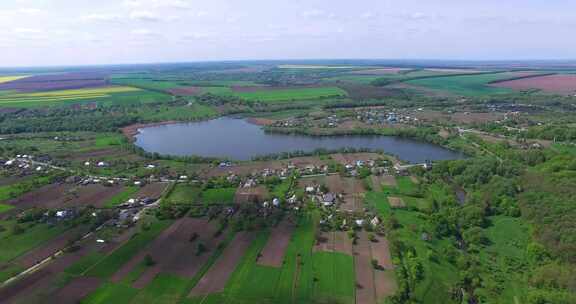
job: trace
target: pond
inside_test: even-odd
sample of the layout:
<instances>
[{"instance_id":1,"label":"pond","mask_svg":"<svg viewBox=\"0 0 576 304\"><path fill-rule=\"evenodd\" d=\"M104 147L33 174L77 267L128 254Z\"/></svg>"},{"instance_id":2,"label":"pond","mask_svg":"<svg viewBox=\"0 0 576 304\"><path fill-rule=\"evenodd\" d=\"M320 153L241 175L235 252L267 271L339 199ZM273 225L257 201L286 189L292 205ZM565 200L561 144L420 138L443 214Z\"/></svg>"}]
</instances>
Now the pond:
<instances>
[{"instance_id":1,"label":"pond","mask_svg":"<svg viewBox=\"0 0 576 304\"><path fill-rule=\"evenodd\" d=\"M242 119L225 117L201 122L172 124L143 128L136 137L136 145L149 152L155 152L165 155L185 156L192 155L206 157L225 158L242 161L258 156L285 152L302 151L310 152L320 148L331 150L346 148L381 150L389 154L393 154L405 161L412 163L422 163L428 160L442 160L459 159L465 157L460 153L452 151L439 146L414 140L390 136L365 136L361 135L317 137L301 135L291 135L266 133L263 129Z\"/></svg>"}]
</instances>

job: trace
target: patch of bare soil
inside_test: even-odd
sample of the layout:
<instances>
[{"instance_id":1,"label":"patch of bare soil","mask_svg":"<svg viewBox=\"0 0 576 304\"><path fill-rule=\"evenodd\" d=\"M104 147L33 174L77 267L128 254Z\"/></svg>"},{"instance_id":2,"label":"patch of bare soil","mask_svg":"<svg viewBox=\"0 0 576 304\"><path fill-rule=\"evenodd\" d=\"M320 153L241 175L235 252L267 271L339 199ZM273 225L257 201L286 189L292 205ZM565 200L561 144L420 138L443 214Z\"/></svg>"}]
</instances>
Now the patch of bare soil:
<instances>
[{"instance_id":1,"label":"patch of bare soil","mask_svg":"<svg viewBox=\"0 0 576 304\"><path fill-rule=\"evenodd\" d=\"M196 96L201 94L202 93L202 89L200 87L188 86L187 87L183 87L175 88L167 90L170 94L184 96Z\"/></svg>"},{"instance_id":2,"label":"patch of bare soil","mask_svg":"<svg viewBox=\"0 0 576 304\"><path fill-rule=\"evenodd\" d=\"M177 123L177 121L166 121L162 122L153 123L141 124L136 124L125 127L121 129L122 133L130 140L134 140L135 136L139 134L139 129L150 127L165 125Z\"/></svg>"},{"instance_id":3,"label":"patch of bare soil","mask_svg":"<svg viewBox=\"0 0 576 304\"><path fill-rule=\"evenodd\" d=\"M167 187L169 185L166 183L150 183L152 184L147 184L140 189L136 194L136 197L141 198L159 198Z\"/></svg>"},{"instance_id":4,"label":"patch of bare soil","mask_svg":"<svg viewBox=\"0 0 576 304\"><path fill-rule=\"evenodd\" d=\"M354 258L356 275L356 303L371 304L376 304L376 290L374 272L372 264L371 245L366 232L361 232L356 244L353 249Z\"/></svg>"},{"instance_id":5,"label":"patch of bare soil","mask_svg":"<svg viewBox=\"0 0 576 304\"><path fill-rule=\"evenodd\" d=\"M391 207L394 208L403 208L406 206L405 203L402 198L389 196L388 199L388 201Z\"/></svg>"},{"instance_id":6,"label":"patch of bare soil","mask_svg":"<svg viewBox=\"0 0 576 304\"><path fill-rule=\"evenodd\" d=\"M249 188L240 187L237 189L234 200L235 204L257 203L264 202L268 195L268 189L264 186L258 186L254 187L247 187Z\"/></svg>"},{"instance_id":7,"label":"patch of bare soil","mask_svg":"<svg viewBox=\"0 0 576 304\"><path fill-rule=\"evenodd\" d=\"M65 304L75 304L79 303L82 299L95 290L99 287L102 282L100 278L86 277L78 277L75 278L63 288L58 291L53 297L52 299L54 303Z\"/></svg>"},{"instance_id":8,"label":"patch of bare soil","mask_svg":"<svg viewBox=\"0 0 576 304\"><path fill-rule=\"evenodd\" d=\"M287 220L283 220L278 226L273 228L270 235L266 245L261 252L261 256L258 260L258 264L267 266L276 267L281 267L284 259L285 251L289 244L290 240L294 227L292 223Z\"/></svg>"},{"instance_id":9,"label":"patch of bare soil","mask_svg":"<svg viewBox=\"0 0 576 304\"><path fill-rule=\"evenodd\" d=\"M171 273L185 277L190 278L194 276L206 262L223 239L222 235L215 238L216 226L204 219L184 218L179 220L165 230L144 250L143 250L128 262L116 273L111 278L112 282L117 282L121 280L137 265L142 262L146 255L150 255L155 262L155 265L145 270L138 279L134 282L133 287L137 288L141 288L147 285L158 273L163 272ZM200 243L204 244L206 250L197 256L197 248ZM198 237L192 240L191 237L193 233L197 233Z\"/></svg>"},{"instance_id":10,"label":"patch of bare soil","mask_svg":"<svg viewBox=\"0 0 576 304\"><path fill-rule=\"evenodd\" d=\"M334 251L350 255L354 254L353 253L353 247L352 240L348 237L347 232L343 231L337 231L335 232L334 233Z\"/></svg>"},{"instance_id":11,"label":"patch of bare soil","mask_svg":"<svg viewBox=\"0 0 576 304\"><path fill-rule=\"evenodd\" d=\"M376 292L378 303L382 302L387 297L395 294L397 287L394 271L394 265L390 253L389 244L386 238L381 237L377 237L378 242L371 242L371 250L372 258L378 261L378 265L384 269L374 270L375 284Z\"/></svg>"},{"instance_id":12,"label":"patch of bare soil","mask_svg":"<svg viewBox=\"0 0 576 304\"><path fill-rule=\"evenodd\" d=\"M344 186L343 193L343 197L344 203L340 207L340 209L345 211L352 212L362 211L364 206L363 207L364 196L366 191L364 185L362 181L355 178L343 178L342 181Z\"/></svg>"},{"instance_id":13,"label":"patch of bare soil","mask_svg":"<svg viewBox=\"0 0 576 304\"><path fill-rule=\"evenodd\" d=\"M576 75L570 74L559 75L552 75L537 77L531 77L494 83L491 86L507 88L519 91L526 90L535 89L550 93L563 94L576 94Z\"/></svg>"},{"instance_id":14,"label":"patch of bare soil","mask_svg":"<svg viewBox=\"0 0 576 304\"><path fill-rule=\"evenodd\" d=\"M254 118L249 118L248 117L247 122L260 126L266 126L274 124L277 121L275 120L265 118L261 118L253 117Z\"/></svg>"},{"instance_id":15,"label":"patch of bare soil","mask_svg":"<svg viewBox=\"0 0 576 304\"><path fill-rule=\"evenodd\" d=\"M191 297L210 294L223 291L228 280L239 263L255 237L253 232L239 232L235 237L233 241L229 244L216 262L202 278L192 290L189 295Z\"/></svg>"}]
</instances>

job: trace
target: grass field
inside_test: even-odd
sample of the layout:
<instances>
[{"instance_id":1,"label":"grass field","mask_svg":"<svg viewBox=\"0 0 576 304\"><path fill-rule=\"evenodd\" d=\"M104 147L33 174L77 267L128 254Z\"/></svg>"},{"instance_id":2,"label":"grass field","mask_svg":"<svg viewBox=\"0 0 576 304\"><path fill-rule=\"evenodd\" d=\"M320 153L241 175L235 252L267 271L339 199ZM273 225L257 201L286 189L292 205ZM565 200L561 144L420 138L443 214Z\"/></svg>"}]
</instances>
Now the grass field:
<instances>
[{"instance_id":1,"label":"grass field","mask_svg":"<svg viewBox=\"0 0 576 304\"><path fill-rule=\"evenodd\" d=\"M114 207L120 204L124 203L131 198L133 198L133 195L137 193L139 189L138 187L133 186L129 186L125 188L124 187L123 191L117 194L105 203L105 207Z\"/></svg>"},{"instance_id":2,"label":"grass field","mask_svg":"<svg viewBox=\"0 0 576 304\"><path fill-rule=\"evenodd\" d=\"M164 200L164 202L171 203L197 203L200 197L201 190L198 188L190 185L180 184L176 184L170 193Z\"/></svg>"},{"instance_id":3,"label":"grass field","mask_svg":"<svg viewBox=\"0 0 576 304\"><path fill-rule=\"evenodd\" d=\"M516 77L513 73L495 73L493 74L469 75L465 76L437 77L413 80L410 80L405 83L452 94L467 96L476 96L490 94L510 93L512 90L501 88L491 87L487 85L493 81Z\"/></svg>"},{"instance_id":4,"label":"grass field","mask_svg":"<svg viewBox=\"0 0 576 304\"><path fill-rule=\"evenodd\" d=\"M107 278L111 276L125 263L130 260L131 257L135 255L155 238L166 228L171 224L171 221L159 221L152 224L148 230L144 230L133 237L126 243L86 271L86 275L103 278Z\"/></svg>"},{"instance_id":5,"label":"grass field","mask_svg":"<svg viewBox=\"0 0 576 304\"><path fill-rule=\"evenodd\" d=\"M4 234L0 240L2 246L2 250L0 250L0 263L7 262L52 239L64 232L67 228L62 225L52 226L44 224L37 224L31 227L26 228L26 224L19 224L25 231L15 234L12 233ZM14 221L1 221L0 225L8 229L16 224Z\"/></svg>"},{"instance_id":6,"label":"grass field","mask_svg":"<svg viewBox=\"0 0 576 304\"><path fill-rule=\"evenodd\" d=\"M317 219L315 215L302 218L298 227L294 232L293 236L285 253L285 260L280 268L257 265L256 258L268 241L269 231L260 231L257 236L237 267L226 285L224 292L203 297L188 299L184 302L189 304L196 303L240 304L257 303L283 304L296 303L310 303L315 296L322 297L333 294L342 300L342 296L347 299L350 295L350 287L348 280L353 280L353 275L346 278L329 278L335 271L340 274L349 274L352 258L319 255L313 258L312 248L314 240L314 223ZM323 280L320 285L314 286L314 276ZM340 269L333 268L337 262Z\"/></svg>"},{"instance_id":7,"label":"grass field","mask_svg":"<svg viewBox=\"0 0 576 304\"><path fill-rule=\"evenodd\" d=\"M490 276L494 278L489 281L496 281L501 285L502 291L497 297L490 298L490 303L514 303L527 301L524 296L527 292L527 284L520 271L512 270L519 265L524 265L528 263L527 258L527 247L530 241L530 227L520 218L516 218L505 216L496 216L490 218L491 226L486 229L486 234L491 244L482 250L480 254L483 264L488 266L486 273L482 275L485 277ZM490 297L490 292L486 295Z\"/></svg>"},{"instance_id":8,"label":"grass field","mask_svg":"<svg viewBox=\"0 0 576 304\"><path fill-rule=\"evenodd\" d=\"M304 88L280 90L265 90L257 92L248 92L234 93L234 95L252 101L275 102L298 100L317 99L331 97L347 96L347 94L344 90L334 87L323 87L321 88Z\"/></svg>"},{"instance_id":9,"label":"grass field","mask_svg":"<svg viewBox=\"0 0 576 304\"><path fill-rule=\"evenodd\" d=\"M355 287L355 280L354 261L352 256L340 253L318 252L313 254L314 279L315 278L313 298L317 300L332 301L339 303L354 303Z\"/></svg>"},{"instance_id":10,"label":"grass field","mask_svg":"<svg viewBox=\"0 0 576 304\"><path fill-rule=\"evenodd\" d=\"M174 275L160 273L160 274L134 297L131 302L136 304L177 304L182 293L185 292L188 285L188 280Z\"/></svg>"},{"instance_id":11,"label":"grass field","mask_svg":"<svg viewBox=\"0 0 576 304\"><path fill-rule=\"evenodd\" d=\"M381 192L369 192L366 194L365 201L368 206L374 208L384 219L393 216L400 223L400 228L393 232L395 237L407 246L414 249L422 264L424 271L424 279L418 283L414 293L415 298L424 303L453 303L449 294L443 291L449 290L449 286L458 280L458 274L455 267L442 257L442 253L451 246L450 240L435 240L427 242L422 240L421 236L423 232L432 231L429 222L423 218L423 214L417 211L409 209L392 209L387 199L389 195L400 197L409 205L415 205L416 208L424 200L408 195L416 192L417 186L411 181L409 177L397 177L397 187L393 187L385 186ZM440 257L434 260L426 259L424 257L431 253ZM399 267L411 267L401 259ZM437 189L436 195L440 195L441 189Z\"/></svg>"},{"instance_id":12,"label":"grass field","mask_svg":"<svg viewBox=\"0 0 576 304\"><path fill-rule=\"evenodd\" d=\"M83 304L120 304L129 303L135 297L139 290L122 284L105 283L91 294L80 302Z\"/></svg>"},{"instance_id":13,"label":"grass field","mask_svg":"<svg viewBox=\"0 0 576 304\"><path fill-rule=\"evenodd\" d=\"M0 203L0 213L6 212L7 211L13 208L14 208L14 206L6 204L4 204Z\"/></svg>"},{"instance_id":14,"label":"grass field","mask_svg":"<svg viewBox=\"0 0 576 304\"><path fill-rule=\"evenodd\" d=\"M202 194L202 201L206 204L229 204L233 203L235 194L236 192L236 188L219 188L217 189L209 189L205 190Z\"/></svg>"},{"instance_id":15,"label":"grass field","mask_svg":"<svg viewBox=\"0 0 576 304\"><path fill-rule=\"evenodd\" d=\"M83 257L65 270L65 272L69 274L78 276L82 275L91 267L97 263L105 257L103 254L97 252L93 252Z\"/></svg>"}]
</instances>

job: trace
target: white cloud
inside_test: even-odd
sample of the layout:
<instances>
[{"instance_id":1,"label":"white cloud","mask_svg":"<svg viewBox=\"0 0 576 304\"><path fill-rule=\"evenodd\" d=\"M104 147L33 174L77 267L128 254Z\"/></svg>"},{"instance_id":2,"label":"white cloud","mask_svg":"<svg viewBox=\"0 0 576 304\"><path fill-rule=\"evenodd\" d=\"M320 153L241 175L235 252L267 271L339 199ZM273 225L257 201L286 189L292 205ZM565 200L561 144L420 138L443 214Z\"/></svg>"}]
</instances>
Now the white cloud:
<instances>
[{"instance_id":1,"label":"white cloud","mask_svg":"<svg viewBox=\"0 0 576 304\"><path fill-rule=\"evenodd\" d=\"M134 11L132 12L131 12L129 17L134 20L143 21L156 22L161 20L161 18L154 13L153 13L149 11Z\"/></svg>"},{"instance_id":2,"label":"white cloud","mask_svg":"<svg viewBox=\"0 0 576 304\"><path fill-rule=\"evenodd\" d=\"M37 34L44 33L44 30L36 28L17 28L13 29L13 32L17 34Z\"/></svg>"},{"instance_id":3,"label":"white cloud","mask_svg":"<svg viewBox=\"0 0 576 304\"><path fill-rule=\"evenodd\" d=\"M142 37L157 38L162 36L161 34L147 29L141 28L143 29L135 29L131 31L131 33L132 35Z\"/></svg>"},{"instance_id":4,"label":"white cloud","mask_svg":"<svg viewBox=\"0 0 576 304\"><path fill-rule=\"evenodd\" d=\"M18 10L18 13L25 15L34 16L36 16L42 13L43 11L39 9L35 8L22 8Z\"/></svg>"},{"instance_id":5,"label":"white cloud","mask_svg":"<svg viewBox=\"0 0 576 304\"><path fill-rule=\"evenodd\" d=\"M199 33L201 32L197 32L193 33L187 34L181 37L184 40L198 40L210 38L214 36L214 34L206 33L207 32Z\"/></svg>"},{"instance_id":6,"label":"white cloud","mask_svg":"<svg viewBox=\"0 0 576 304\"><path fill-rule=\"evenodd\" d=\"M172 16L161 16L157 14L150 11L142 10L137 10L139 11L134 11L130 13L129 18L133 20L147 22L153 22L170 21L174 21L178 19L178 17Z\"/></svg>"},{"instance_id":7,"label":"white cloud","mask_svg":"<svg viewBox=\"0 0 576 304\"><path fill-rule=\"evenodd\" d=\"M87 22L118 22L122 20L122 16L115 14L108 14L105 13L101 14L91 14L80 17L81 20Z\"/></svg>"},{"instance_id":8,"label":"white cloud","mask_svg":"<svg viewBox=\"0 0 576 304\"><path fill-rule=\"evenodd\" d=\"M326 18L333 19L337 17L334 13L330 13L326 11L317 9L313 9L311 10L307 10L302 12L301 15L302 17L307 18Z\"/></svg>"},{"instance_id":9,"label":"white cloud","mask_svg":"<svg viewBox=\"0 0 576 304\"><path fill-rule=\"evenodd\" d=\"M366 12L362 14L359 16L363 19L374 19L379 16L378 15L372 12Z\"/></svg>"},{"instance_id":10,"label":"white cloud","mask_svg":"<svg viewBox=\"0 0 576 304\"><path fill-rule=\"evenodd\" d=\"M123 5L128 7L135 8L162 8L183 9L191 9L192 5L188 1L182 0L124 0Z\"/></svg>"}]
</instances>

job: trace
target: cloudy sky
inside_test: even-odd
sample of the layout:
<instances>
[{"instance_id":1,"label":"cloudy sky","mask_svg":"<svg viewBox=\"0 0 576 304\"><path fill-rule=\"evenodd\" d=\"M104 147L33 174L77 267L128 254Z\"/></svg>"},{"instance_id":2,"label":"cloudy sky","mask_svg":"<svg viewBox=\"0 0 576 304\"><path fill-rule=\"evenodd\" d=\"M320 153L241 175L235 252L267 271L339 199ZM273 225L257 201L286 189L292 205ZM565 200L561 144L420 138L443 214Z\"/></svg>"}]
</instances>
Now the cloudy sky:
<instances>
[{"instance_id":1,"label":"cloudy sky","mask_svg":"<svg viewBox=\"0 0 576 304\"><path fill-rule=\"evenodd\" d=\"M259 0L0 0L0 66L65 65L258 59L372 58L392 59L576 59L576 0L293 0L287 1Z\"/></svg>"}]
</instances>

